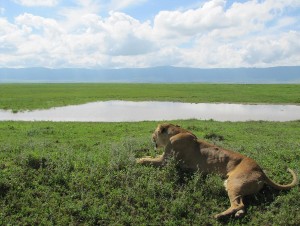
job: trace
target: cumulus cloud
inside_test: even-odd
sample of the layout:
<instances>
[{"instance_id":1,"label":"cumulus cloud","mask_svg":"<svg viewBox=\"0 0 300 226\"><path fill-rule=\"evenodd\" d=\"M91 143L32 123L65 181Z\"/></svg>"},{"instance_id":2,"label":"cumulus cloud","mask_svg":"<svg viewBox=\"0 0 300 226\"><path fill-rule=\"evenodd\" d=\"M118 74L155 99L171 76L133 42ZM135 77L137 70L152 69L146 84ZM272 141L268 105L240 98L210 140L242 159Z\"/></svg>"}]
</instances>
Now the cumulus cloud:
<instances>
[{"instance_id":1,"label":"cumulus cloud","mask_svg":"<svg viewBox=\"0 0 300 226\"><path fill-rule=\"evenodd\" d=\"M161 11L155 18L154 23L154 27L163 36L171 38L172 37L202 35L211 32L221 31L217 35L223 35L223 37L227 37L241 35L245 35L254 32L263 31L267 23L275 19L286 6L290 6L287 2L281 1L266 0L260 3L257 1L248 1L244 3L234 3L229 9L225 9L226 1L222 0L211 0L203 4L202 7L195 9L183 11Z\"/></svg>"},{"instance_id":2,"label":"cumulus cloud","mask_svg":"<svg viewBox=\"0 0 300 226\"><path fill-rule=\"evenodd\" d=\"M142 22L118 10L134 4L141 4L143 0L110 1L111 7L114 3L114 9L105 16L100 16L99 12L104 6L103 1L85 0L76 0L76 7L60 9L58 18L48 18L27 13L19 15L12 22L5 18L0 16L0 67L28 67L35 66L58 67L103 67L110 68L133 67L145 67L166 65L196 67L239 67L291 65L298 65L300 61L300 46L299 17L291 15L287 15L286 11L300 7L299 0L280 0L248 1L227 6L227 2L223 0L211 0L190 9L158 12L153 21ZM37 5L39 1L28 1ZM57 5L58 1L51 1L52 3Z\"/></svg>"},{"instance_id":3,"label":"cumulus cloud","mask_svg":"<svg viewBox=\"0 0 300 226\"><path fill-rule=\"evenodd\" d=\"M151 28L148 22L142 23L135 19L123 13L115 12L111 12L109 16L104 19L94 14L87 14L77 18L76 29L63 26L53 19L41 17L26 13L15 18L15 24L10 23L5 19L0 19L0 36L1 34L0 48L7 51L14 50L15 59L19 58L23 65L36 66L42 65L49 67L81 66L82 67L109 67L111 62L114 62L108 58L127 56L134 56L144 54L153 51L155 45L151 39ZM4 56L4 52L0 52L0 57L2 56L1 66L5 66L11 59Z\"/></svg>"},{"instance_id":4,"label":"cumulus cloud","mask_svg":"<svg viewBox=\"0 0 300 226\"><path fill-rule=\"evenodd\" d=\"M288 64L288 62L300 62L299 59L300 45L298 40L300 40L300 33L295 31L288 31L290 32L283 33L278 36L269 37L267 36L253 38L251 42L245 43L243 58L249 65L254 64L258 64L263 66L274 63Z\"/></svg>"},{"instance_id":5,"label":"cumulus cloud","mask_svg":"<svg viewBox=\"0 0 300 226\"><path fill-rule=\"evenodd\" d=\"M229 26L229 22L224 13L224 5L225 1L221 0L213 0L206 3L201 7L197 9L193 10L188 10L183 12L179 11L163 11L158 14L155 18L154 23L154 28L162 35L168 37L176 36L180 35L191 36L203 33L211 29L219 28Z\"/></svg>"},{"instance_id":6,"label":"cumulus cloud","mask_svg":"<svg viewBox=\"0 0 300 226\"><path fill-rule=\"evenodd\" d=\"M198 67L228 67L251 66L263 66L286 65L298 63L295 58L300 53L295 51L289 51L290 47L297 49L300 45L294 42L295 38L299 36L298 30L291 31L283 29L296 23L295 18L283 16L285 9L292 6L299 7L299 2L293 1L282 1L268 0L259 2L257 1L250 1L243 3L235 3L227 9L223 0L212 0L204 3L201 7L195 9L183 11L164 11L159 13L154 20L154 30L158 35L160 40L166 45L169 43L173 44L190 43L190 48L181 48L179 53L182 57L176 65ZM286 60L289 55L290 61Z\"/></svg>"}]
</instances>

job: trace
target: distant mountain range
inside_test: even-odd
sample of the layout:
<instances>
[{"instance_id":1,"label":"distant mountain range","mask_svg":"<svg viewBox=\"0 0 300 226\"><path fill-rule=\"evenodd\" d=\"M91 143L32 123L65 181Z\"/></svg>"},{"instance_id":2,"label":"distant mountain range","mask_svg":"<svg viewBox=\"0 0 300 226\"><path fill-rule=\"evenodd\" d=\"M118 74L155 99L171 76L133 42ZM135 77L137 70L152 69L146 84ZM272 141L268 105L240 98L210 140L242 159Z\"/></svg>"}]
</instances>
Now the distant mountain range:
<instances>
[{"instance_id":1,"label":"distant mountain range","mask_svg":"<svg viewBox=\"0 0 300 226\"><path fill-rule=\"evenodd\" d=\"M121 83L259 83L276 83L300 83L300 66L292 66L261 68L223 68L207 69L193 68L171 67L168 66L164 67L142 68L114 69L93 69L71 68L56 69L42 68L0 68L0 83L36 83L40 82L45 83L60 83L67 82L72 83L87 82L91 83L96 82L101 82L112 83L116 82Z\"/></svg>"}]
</instances>

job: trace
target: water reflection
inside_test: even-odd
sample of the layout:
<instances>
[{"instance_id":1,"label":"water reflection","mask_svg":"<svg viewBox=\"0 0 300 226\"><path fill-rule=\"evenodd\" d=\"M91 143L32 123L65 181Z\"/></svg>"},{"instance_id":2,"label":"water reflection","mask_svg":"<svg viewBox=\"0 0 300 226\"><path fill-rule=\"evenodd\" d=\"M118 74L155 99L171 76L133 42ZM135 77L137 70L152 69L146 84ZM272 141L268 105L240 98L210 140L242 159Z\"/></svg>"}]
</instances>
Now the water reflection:
<instances>
[{"instance_id":1,"label":"water reflection","mask_svg":"<svg viewBox=\"0 0 300 226\"><path fill-rule=\"evenodd\" d=\"M157 121L183 119L196 119L207 120L212 119L218 121L244 121L255 120L278 121L300 120L300 106L294 105L255 105L233 104L221 104L203 103L193 104L189 103L169 102L143 101L145 102L119 101L106 101L104 102L96 102L79 105L60 107L44 110L38 110L14 113L10 111L0 110L0 120L29 121L80 121L84 122L88 121L97 122L113 122Z\"/></svg>"}]
</instances>

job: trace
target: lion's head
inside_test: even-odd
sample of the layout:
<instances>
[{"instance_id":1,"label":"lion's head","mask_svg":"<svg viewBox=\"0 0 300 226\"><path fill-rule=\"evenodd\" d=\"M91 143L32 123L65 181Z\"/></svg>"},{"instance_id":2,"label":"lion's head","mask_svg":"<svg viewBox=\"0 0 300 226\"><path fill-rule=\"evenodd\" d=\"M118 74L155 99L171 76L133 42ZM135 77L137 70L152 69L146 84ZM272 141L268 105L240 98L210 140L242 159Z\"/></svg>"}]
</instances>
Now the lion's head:
<instances>
[{"instance_id":1,"label":"lion's head","mask_svg":"<svg viewBox=\"0 0 300 226\"><path fill-rule=\"evenodd\" d=\"M186 132L188 132L180 127L181 126L165 123L163 124L159 124L152 135L152 140L155 144L156 149L157 148L164 147L169 143L171 137L179 133Z\"/></svg>"}]
</instances>

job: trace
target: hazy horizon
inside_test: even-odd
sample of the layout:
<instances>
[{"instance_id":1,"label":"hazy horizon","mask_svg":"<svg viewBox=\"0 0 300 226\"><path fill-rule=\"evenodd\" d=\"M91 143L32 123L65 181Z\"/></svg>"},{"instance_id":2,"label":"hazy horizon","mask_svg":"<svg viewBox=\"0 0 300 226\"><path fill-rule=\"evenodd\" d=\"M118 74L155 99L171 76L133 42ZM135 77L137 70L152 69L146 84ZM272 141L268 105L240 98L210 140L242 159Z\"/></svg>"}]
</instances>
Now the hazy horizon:
<instances>
[{"instance_id":1,"label":"hazy horizon","mask_svg":"<svg viewBox=\"0 0 300 226\"><path fill-rule=\"evenodd\" d=\"M162 67L140 68L110 69L97 69L69 68L53 69L37 67L39 68L0 68L0 83L11 82L109 82L128 83L132 82L145 83L180 83L197 82L220 83L289 83L300 83L300 66L293 66L289 67L252 68L213 68L209 69L176 67Z\"/></svg>"}]
</instances>

